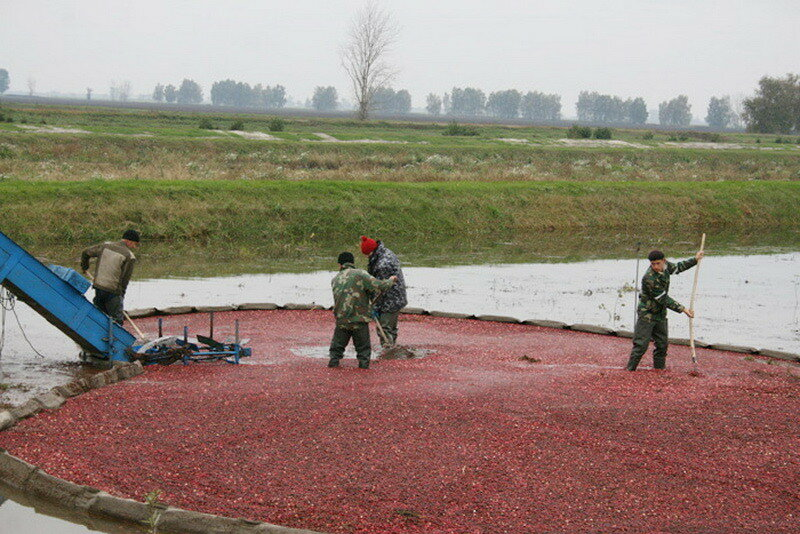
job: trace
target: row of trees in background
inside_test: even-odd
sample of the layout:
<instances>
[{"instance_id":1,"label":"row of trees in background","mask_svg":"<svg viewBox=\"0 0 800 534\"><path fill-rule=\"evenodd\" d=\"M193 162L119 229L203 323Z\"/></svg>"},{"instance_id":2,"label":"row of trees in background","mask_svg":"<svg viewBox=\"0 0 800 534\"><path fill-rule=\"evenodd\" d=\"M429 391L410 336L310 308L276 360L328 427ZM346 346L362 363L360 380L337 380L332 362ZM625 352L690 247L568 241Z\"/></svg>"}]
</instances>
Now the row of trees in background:
<instances>
[{"instance_id":1,"label":"row of trees in background","mask_svg":"<svg viewBox=\"0 0 800 534\"><path fill-rule=\"evenodd\" d=\"M157 84L152 95L153 100L157 102L162 102L184 104L200 104L203 100L203 93L200 85L190 79L184 79L178 88L171 84L165 86L162 84Z\"/></svg>"},{"instance_id":2,"label":"row of trees in background","mask_svg":"<svg viewBox=\"0 0 800 534\"><path fill-rule=\"evenodd\" d=\"M410 112L412 103L410 92L404 89L396 91L388 87L379 87L375 92L371 104L371 109L375 111L392 114L405 114Z\"/></svg>"},{"instance_id":3,"label":"row of trees in background","mask_svg":"<svg viewBox=\"0 0 800 534\"><path fill-rule=\"evenodd\" d=\"M789 74L784 77L763 77L754 96L744 100L742 112L735 109L729 96L711 97L705 120L710 127L717 129L746 126L750 132L800 134L800 75ZM454 88L442 97L431 92L426 99L426 111L433 116L445 115L456 117L487 115L503 119L522 118L535 121L556 121L561 119L561 96L534 91L523 93L514 89L491 92L488 97L480 88ZM644 98L623 99L617 96L582 91L576 106L579 121L639 125L646 124L648 112ZM283 108L287 102L286 89L281 85L263 87L260 83L254 86L229 79L215 82L211 89L211 104L270 109ZM408 90L396 90L386 87L376 87L366 109L393 114L405 114L411 111L411 96ZM203 92L199 84L190 79L184 79L179 86L158 84L152 94L153 101L183 104L199 104L203 102ZM685 94L659 104L658 118L661 125L683 127L689 126L692 116L691 107ZM335 111L340 105L337 90L332 86L315 87L313 96L307 105L319 111ZM109 94L111 100L126 102L131 96L131 83L125 81L111 83ZM10 77L6 69L0 69L0 95L9 89ZM31 95L35 93L35 80L28 79L28 88ZM87 88L87 99L91 99L92 90Z\"/></svg>"},{"instance_id":4,"label":"row of trees in background","mask_svg":"<svg viewBox=\"0 0 800 534\"><path fill-rule=\"evenodd\" d=\"M524 94L517 90L513 89L494 92L487 97L482 90L470 87L462 88L454 87L451 92L447 93L442 97L433 93L429 94L426 99L426 110L429 114L437 116L441 114L458 117L476 116L486 114L500 118L514 118L521 117L534 120L553 121L561 119L561 104L559 95L536 92L529 92Z\"/></svg>"},{"instance_id":5,"label":"row of trees in background","mask_svg":"<svg viewBox=\"0 0 800 534\"><path fill-rule=\"evenodd\" d=\"M284 107L286 103L286 91L284 86L280 85L263 87L260 83L251 87L248 83L235 81L229 79L212 83L210 98L213 105L225 105L243 107L249 107L269 109L275 109Z\"/></svg>"},{"instance_id":6,"label":"row of trees in background","mask_svg":"<svg viewBox=\"0 0 800 534\"><path fill-rule=\"evenodd\" d=\"M576 106L579 121L640 125L646 123L649 115L646 104L643 98L628 99L624 100L618 96L602 94L595 92L581 91Z\"/></svg>"}]
</instances>

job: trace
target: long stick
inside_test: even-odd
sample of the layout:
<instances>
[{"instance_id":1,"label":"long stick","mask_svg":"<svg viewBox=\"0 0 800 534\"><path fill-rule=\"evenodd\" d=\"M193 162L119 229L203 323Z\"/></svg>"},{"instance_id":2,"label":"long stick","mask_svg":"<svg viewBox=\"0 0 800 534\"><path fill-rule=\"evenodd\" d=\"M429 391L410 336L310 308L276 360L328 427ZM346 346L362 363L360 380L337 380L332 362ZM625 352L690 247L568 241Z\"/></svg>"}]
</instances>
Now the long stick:
<instances>
[{"instance_id":1,"label":"long stick","mask_svg":"<svg viewBox=\"0 0 800 534\"><path fill-rule=\"evenodd\" d=\"M143 340L147 339L143 333L136 324L127 313L127 312L123 310L123 314L125 318L133 327L139 337L139 339ZM91 281L95 281L93 275L87 271L86 274Z\"/></svg>"},{"instance_id":2,"label":"long stick","mask_svg":"<svg viewBox=\"0 0 800 534\"><path fill-rule=\"evenodd\" d=\"M690 344L693 364L697 364L694 330L694 318L689 318ZM693 288L690 301L690 310L694 311L694 306L698 283L698 279L701 259L700 258L695 268ZM701 239L700 253L704 251L704 247L706 235L704 232Z\"/></svg>"},{"instance_id":3,"label":"long stick","mask_svg":"<svg viewBox=\"0 0 800 534\"><path fill-rule=\"evenodd\" d=\"M380 320L376 318L375 322L376 328L382 340L384 345L389 345L389 341L388 337L385 333L379 321Z\"/></svg>"},{"instance_id":4,"label":"long stick","mask_svg":"<svg viewBox=\"0 0 800 534\"><path fill-rule=\"evenodd\" d=\"M634 297L633 311L634 319L633 323L635 328L635 326L638 320L638 312L639 290L639 270L640 254L641 242L637 242L636 253L636 273L634 281L634 288L635 286Z\"/></svg>"},{"instance_id":5,"label":"long stick","mask_svg":"<svg viewBox=\"0 0 800 534\"><path fill-rule=\"evenodd\" d=\"M383 344L388 345L389 338L385 333L382 327L378 318L375 318L376 329ZM383 293L381 290L375 297L370 304L374 308L375 304Z\"/></svg>"}]
</instances>

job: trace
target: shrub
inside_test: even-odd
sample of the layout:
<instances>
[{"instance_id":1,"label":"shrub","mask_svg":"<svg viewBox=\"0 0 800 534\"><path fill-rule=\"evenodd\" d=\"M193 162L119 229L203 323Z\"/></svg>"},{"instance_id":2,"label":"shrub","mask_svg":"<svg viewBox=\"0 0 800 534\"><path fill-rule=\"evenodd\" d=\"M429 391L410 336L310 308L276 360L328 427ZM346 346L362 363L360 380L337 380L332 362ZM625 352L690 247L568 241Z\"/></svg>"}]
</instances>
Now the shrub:
<instances>
[{"instance_id":1,"label":"shrub","mask_svg":"<svg viewBox=\"0 0 800 534\"><path fill-rule=\"evenodd\" d=\"M235 131L244 131L245 127L244 126L244 122L241 120L236 120L232 124L231 123L230 130Z\"/></svg>"},{"instance_id":2,"label":"shrub","mask_svg":"<svg viewBox=\"0 0 800 534\"><path fill-rule=\"evenodd\" d=\"M594 137L597 139L612 139L612 129L605 127L595 128Z\"/></svg>"},{"instance_id":3,"label":"shrub","mask_svg":"<svg viewBox=\"0 0 800 534\"><path fill-rule=\"evenodd\" d=\"M777 137L774 142L777 144L781 144L785 142L784 141L782 137Z\"/></svg>"},{"instance_id":4,"label":"shrub","mask_svg":"<svg viewBox=\"0 0 800 534\"><path fill-rule=\"evenodd\" d=\"M0 159L9 159L14 158L15 154L9 147L2 145L0 145Z\"/></svg>"},{"instance_id":5,"label":"shrub","mask_svg":"<svg viewBox=\"0 0 800 534\"><path fill-rule=\"evenodd\" d=\"M476 128L470 126L460 125L456 122L452 122L444 129L443 135L454 136L477 136L478 132Z\"/></svg>"},{"instance_id":6,"label":"shrub","mask_svg":"<svg viewBox=\"0 0 800 534\"><path fill-rule=\"evenodd\" d=\"M285 126L285 122L282 118L278 117L274 117L269 120L268 127L269 131L278 132L283 131Z\"/></svg>"},{"instance_id":7,"label":"shrub","mask_svg":"<svg viewBox=\"0 0 800 534\"><path fill-rule=\"evenodd\" d=\"M204 129L211 130L216 129L214 125L209 118L202 118L199 123L199 127L200 129Z\"/></svg>"},{"instance_id":8,"label":"shrub","mask_svg":"<svg viewBox=\"0 0 800 534\"><path fill-rule=\"evenodd\" d=\"M591 128L579 126L574 124L567 132L567 137L573 139L587 139L591 138L592 132Z\"/></svg>"},{"instance_id":9,"label":"shrub","mask_svg":"<svg viewBox=\"0 0 800 534\"><path fill-rule=\"evenodd\" d=\"M642 137L642 139L647 140L652 140L654 139L654 135L652 131L647 131L649 132L644 133Z\"/></svg>"}]
</instances>

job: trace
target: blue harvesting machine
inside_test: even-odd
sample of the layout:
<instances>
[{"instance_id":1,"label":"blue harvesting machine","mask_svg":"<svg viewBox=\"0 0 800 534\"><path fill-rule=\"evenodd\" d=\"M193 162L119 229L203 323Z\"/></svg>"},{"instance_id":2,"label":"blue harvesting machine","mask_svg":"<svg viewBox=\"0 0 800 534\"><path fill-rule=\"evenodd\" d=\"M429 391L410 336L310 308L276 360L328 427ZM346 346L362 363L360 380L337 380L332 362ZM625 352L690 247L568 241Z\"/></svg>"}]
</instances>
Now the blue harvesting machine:
<instances>
[{"instance_id":1,"label":"blue harvesting machine","mask_svg":"<svg viewBox=\"0 0 800 534\"><path fill-rule=\"evenodd\" d=\"M231 342L218 342L208 337L198 335L195 340L190 339L185 327L182 337L167 336L148 342L142 340L138 343L133 335L92 304L83 294L89 283L72 270L45 265L30 254L2 232L0 232L0 284L20 301L28 305L79 345L83 351L82 355L85 360L96 363L130 362L138 360L145 364L157 363L166 364L181 361L185 364L194 361L209 361L220 360L238 364L241 357L250 356L252 350L243 347L238 337L238 322L236 339Z\"/></svg>"}]
</instances>

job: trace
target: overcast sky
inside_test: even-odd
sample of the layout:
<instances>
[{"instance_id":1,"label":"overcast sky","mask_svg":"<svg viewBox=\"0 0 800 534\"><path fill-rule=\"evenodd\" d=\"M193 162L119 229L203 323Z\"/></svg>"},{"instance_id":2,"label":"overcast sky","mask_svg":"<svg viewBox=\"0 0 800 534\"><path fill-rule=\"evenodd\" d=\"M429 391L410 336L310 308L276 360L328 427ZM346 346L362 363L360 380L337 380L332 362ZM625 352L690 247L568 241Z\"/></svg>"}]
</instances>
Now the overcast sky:
<instances>
[{"instance_id":1,"label":"overcast sky","mask_svg":"<svg viewBox=\"0 0 800 534\"><path fill-rule=\"evenodd\" d=\"M549 1L385 0L378 3L393 12L402 30L392 56L400 72L393 87L409 89L418 108L429 92L443 93L455 86L477 86L488 92L500 89L539 90L561 94L564 116L574 116L578 91L593 90L628 97L643 96L652 110L663 100L683 93L689 96L695 116L704 116L709 96L751 94L761 76L800 72L800 0L555 0ZM201 83L207 98L212 81L228 78L267 85L284 84L290 97L305 100L317 85L335 85L343 97L349 87L339 62L339 50L354 12L363 4L363 0L291 1L251 0L138 0L134 2L103 0L0 0L0 66L11 73L11 91L25 91L29 77L36 80L37 92L84 92L87 86L106 94L111 81L131 80L134 94L150 93L157 82L178 84L185 76Z\"/></svg>"}]
</instances>

